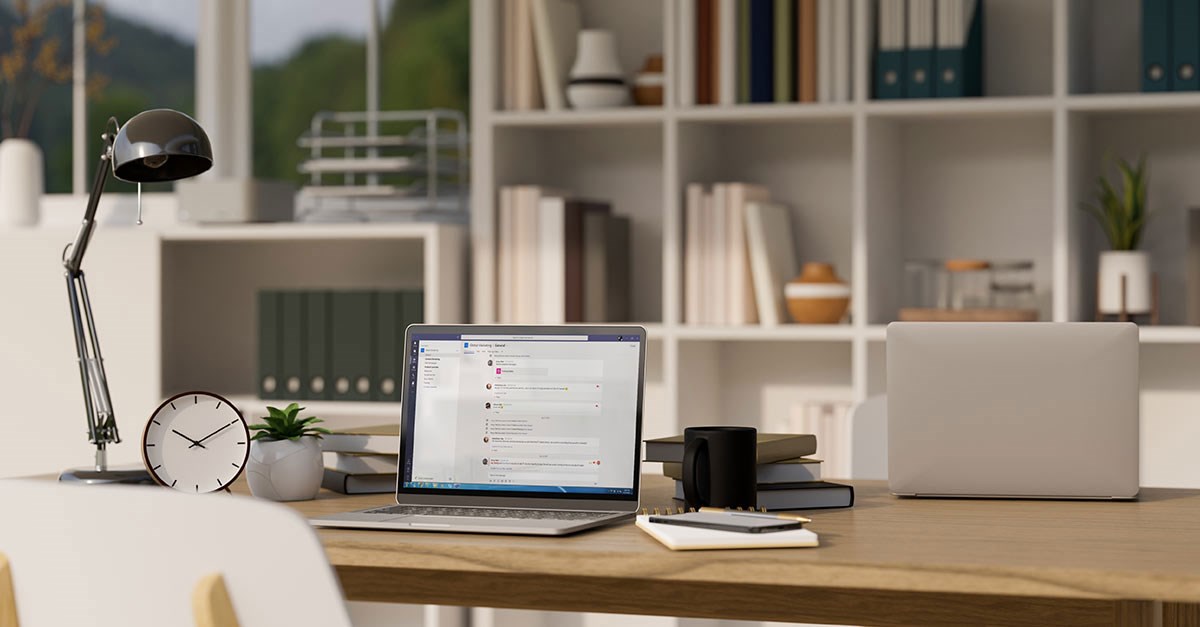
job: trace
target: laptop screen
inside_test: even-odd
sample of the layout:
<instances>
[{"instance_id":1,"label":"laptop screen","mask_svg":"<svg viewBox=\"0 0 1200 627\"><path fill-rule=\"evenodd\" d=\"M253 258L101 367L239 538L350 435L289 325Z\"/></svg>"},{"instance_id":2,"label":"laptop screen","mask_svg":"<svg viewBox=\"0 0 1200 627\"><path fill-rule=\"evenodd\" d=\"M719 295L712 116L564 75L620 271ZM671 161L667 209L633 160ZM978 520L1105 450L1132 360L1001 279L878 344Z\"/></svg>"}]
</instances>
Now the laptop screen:
<instances>
[{"instance_id":1,"label":"laptop screen","mask_svg":"<svg viewBox=\"0 0 1200 627\"><path fill-rule=\"evenodd\" d=\"M603 329L604 334L591 334L584 328L550 328L539 333L492 333L485 327L474 333L434 333L413 327L407 340L408 366L400 489L408 492L503 495L504 491L532 497L623 498L636 497L643 340L641 335L620 335L620 329Z\"/></svg>"}]
</instances>

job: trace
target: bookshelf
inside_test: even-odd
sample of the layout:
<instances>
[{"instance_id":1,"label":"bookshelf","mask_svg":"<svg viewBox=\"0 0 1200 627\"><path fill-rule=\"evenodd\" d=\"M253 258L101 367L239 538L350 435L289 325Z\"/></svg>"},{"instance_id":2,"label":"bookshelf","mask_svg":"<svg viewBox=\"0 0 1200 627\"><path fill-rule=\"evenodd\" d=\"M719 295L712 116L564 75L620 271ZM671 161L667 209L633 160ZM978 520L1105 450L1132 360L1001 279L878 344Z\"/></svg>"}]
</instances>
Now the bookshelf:
<instances>
[{"instance_id":1,"label":"bookshelf","mask_svg":"<svg viewBox=\"0 0 1200 627\"><path fill-rule=\"evenodd\" d=\"M854 0L853 97L849 103L679 106L675 49L678 0L580 0L584 26L615 30L624 70L631 75L646 54L664 52L667 92L664 106L562 112L501 110L502 4L489 0L472 1L473 249L472 320L494 321L494 229L498 186L522 183L556 186L613 200L614 211L633 217L634 316L652 325L646 437L663 436L700 423L785 425L806 402L860 400L886 390L886 325L899 307L902 262L908 257L953 255L1033 259L1041 320L1089 320L1093 311L1096 256L1102 248L1099 231L1077 205L1089 196L1106 152L1129 158L1146 151L1151 163L1150 197L1160 212L1145 239L1163 289L1163 327L1142 327L1143 485L1200 486L1200 471L1189 452L1171 442L1200 430L1190 409L1200 400L1200 327L1184 326L1184 208L1200 204L1200 93L1138 94L1139 4L1123 0L985 0L985 98L876 101L869 94L874 30L870 0ZM851 323L833 326L725 327L683 323L682 264L684 188L688 183L739 179L769 186L775 199L790 205L800 261L831 261L852 287Z\"/></svg>"}]
</instances>

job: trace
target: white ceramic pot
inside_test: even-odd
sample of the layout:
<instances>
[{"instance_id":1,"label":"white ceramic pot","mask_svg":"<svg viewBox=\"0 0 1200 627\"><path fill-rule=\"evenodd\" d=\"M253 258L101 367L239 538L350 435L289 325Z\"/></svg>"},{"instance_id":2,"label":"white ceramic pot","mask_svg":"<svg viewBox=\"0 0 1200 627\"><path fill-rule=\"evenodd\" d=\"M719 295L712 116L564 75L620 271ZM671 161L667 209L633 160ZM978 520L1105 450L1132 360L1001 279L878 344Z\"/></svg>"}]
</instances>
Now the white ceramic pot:
<instances>
[{"instance_id":1,"label":"white ceramic pot","mask_svg":"<svg viewBox=\"0 0 1200 627\"><path fill-rule=\"evenodd\" d=\"M43 155L41 149L33 142L27 139L11 138L0 141L0 225L12 227L33 227L39 222L39 206L44 187Z\"/></svg>"},{"instance_id":2,"label":"white ceramic pot","mask_svg":"<svg viewBox=\"0 0 1200 627\"><path fill-rule=\"evenodd\" d=\"M1099 265L1098 299L1099 309L1102 314L1121 314L1121 276L1126 277L1126 311L1131 314L1145 314L1150 312L1152 307L1152 284L1149 253L1143 251L1105 251L1100 254Z\"/></svg>"},{"instance_id":3,"label":"white ceramic pot","mask_svg":"<svg viewBox=\"0 0 1200 627\"><path fill-rule=\"evenodd\" d=\"M621 106L628 103L628 91L620 65L614 35L611 31L595 29L579 31L575 62L569 74L569 80L566 92L567 98L573 108L584 109Z\"/></svg>"},{"instance_id":4,"label":"white ceramic pot","mask_svg":"<svg viewBox=\"0 0 1200 627\"><path fill-rule=\"evenodd\" d=\"M254 496L275 501L289 501L312 500L320 490L324 470L321 453L321 447L318 438L307 436L296 441L286 440L272 441L252 440L246 474L251 492Z\"/></svg>"}]
</instances>

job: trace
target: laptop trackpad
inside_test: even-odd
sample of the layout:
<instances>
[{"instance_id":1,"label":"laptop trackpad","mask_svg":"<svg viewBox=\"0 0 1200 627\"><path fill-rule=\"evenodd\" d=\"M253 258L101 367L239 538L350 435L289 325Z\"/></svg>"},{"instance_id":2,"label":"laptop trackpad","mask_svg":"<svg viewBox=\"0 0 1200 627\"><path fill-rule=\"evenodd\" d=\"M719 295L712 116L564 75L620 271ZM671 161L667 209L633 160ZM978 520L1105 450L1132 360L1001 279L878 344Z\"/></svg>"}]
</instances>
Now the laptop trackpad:
<instances>
[{"instance_id":1,"label":"laptop trackpad","mask_svg":"<svg viewBox=\"0 0 1200 627\"><path fill-rule=\"evenodd\" d=\"M416 515L404 517L403 521L416 528L426 527L431 528L438 528L472 526L477 526L482 522L490 521L503 522L518 520L514 518L503 518L456 516Z\"/></svg>"}]
</instances>

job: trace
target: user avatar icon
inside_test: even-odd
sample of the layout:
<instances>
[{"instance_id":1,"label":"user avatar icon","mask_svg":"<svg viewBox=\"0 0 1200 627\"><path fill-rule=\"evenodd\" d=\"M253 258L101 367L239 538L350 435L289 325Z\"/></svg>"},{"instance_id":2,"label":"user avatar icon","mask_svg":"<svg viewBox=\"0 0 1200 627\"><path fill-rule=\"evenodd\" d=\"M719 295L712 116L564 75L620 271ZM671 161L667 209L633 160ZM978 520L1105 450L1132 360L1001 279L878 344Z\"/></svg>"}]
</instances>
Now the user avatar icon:
<instances>
[{"instance_id":1,"label":"user avatar icon","mask_svg":"<svg viewBox=\"0 0 1200 627\"><path fill-rule=\"evenodd\" d=\"M485 409L490 409L492 408L492 404L490 402L486 402L488 403L485 403Z\"/></svg>"},{"instance_id":2,"label":"user avatar icon","mask_svg":"<svg viewBox=\"0 0 1200 627\"><path fill-rule=\"evenodd\" d=\"M482 464L484 465L488 465L489 462L487 458L485 458L482 460Z\"/></svg>"},{"instance_id":3,"label":"user avatar icon","mask_svg":"<svg viewBox=\"0 0 1200 627\"><path fill-rule=\"evenodd\" d=\"M493 384L491 383L487 383L485 387L489 390L493 389Z\"/></svg>"},{"instance_id":4,"label":"user avatar icon","mask_svg":"<svg viewBox=\"0 0 1200 627\"><path fill-rule=\"evenodd\" d=\"M489 367L494 365L494 364L493 360L489 359L487 363L487 364Z\"/></svg>"},{"instance_id":5,"label":"user avatar icon","mask_svg":"<svg viewBox=\"0 0 1200 627\"><path fill-rule=\"evenodd\" d=\"M484 436L483 438L483 442L485 443L489 443L490 441L490 437L488 436Z\"/></svg>"}]
</instances>

